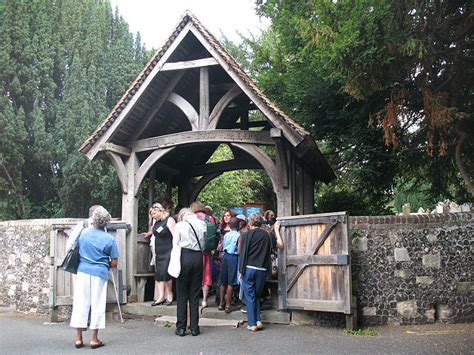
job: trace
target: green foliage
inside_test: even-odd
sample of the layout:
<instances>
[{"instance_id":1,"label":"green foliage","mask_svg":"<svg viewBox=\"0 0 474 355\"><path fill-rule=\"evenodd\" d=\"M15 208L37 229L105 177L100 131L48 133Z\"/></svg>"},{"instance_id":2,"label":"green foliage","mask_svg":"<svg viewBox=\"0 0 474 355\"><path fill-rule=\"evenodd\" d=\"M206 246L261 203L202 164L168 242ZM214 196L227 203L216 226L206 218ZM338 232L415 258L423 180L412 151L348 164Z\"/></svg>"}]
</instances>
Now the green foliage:
<instances>
[{"instance_id":1,"label":"green foliage","mask_svg":"<svg viewBox=\"0 0 474 355\"><path fill-rule=\"evenodd\" d=\"M278 98L279 103L295 112L298 120L314 125L318 139L328 140L329 146L335 147L337 156L343 163L354 162L357 154L361 166L376 165L368 172L389 168L390 172L382 177L391 184L396 176L407 180L424 176L433 186L431 197L455 193L454 199L460 201L474 194L474 186L470 177L474 168L474 146L468 143L459 148L461 153L455 156L455 148L463 137L473 137L474 125L472 87L474 83L473 56L472 5L470 1L441 1L436 3L425 1L379 1L367 0L355 2L315 0L303 2L295 0L257 0L257 12L272 19L272 27L260 41L248 41L257 62L261 67L254 66L259 83ZM384 136L384 143L394 147L398 153L385 151L378 141L367 142L366 137L373 130ZM348 157L341 153L352 148L345 144L339 146L331 131L363 150ZM358 175L359 169L340 169L340 165L335 168L343 175ZM387 193L387 188L376 184L374 192L382 196ZM369 175L366 181L372 183L378 180ZM426 153L440 156L426 159ZM380 164L380 158L384 158L389 164ZM350 121L343 117L350 114Z\"/></svg>"},{"instance_id":2,"label":"green foliage","mask_svg":"<svg viewBox=\"0 0 474 355\"><path fill-rule=\"evenodd\" d=\"M354 330L346 329L344 330L344 334L352 336L377 336L378 334L378 333L370 328L361 328Z\"/></svg>"},{"instance_id":3,"label":"green foliage","mask_svg":"<svg viewBox=\"0 0 474 355\"><path fill-rule=\"evenodd\" d=\"M227 208L239 206L245 203L259 202L263 202L267 208L275 208L275 203L273 189L270 179L263 170L239 170L224 173L210 182L201 192L198 197L201 202L212 207L217 216L222 215ZM233 158L232 152L227 145L220 145L208 162L216 162L229 160Z\"/></svg>"},{"instance_id":4,"label":"green foliage","mask_svg":"<svg viewBox=\"0 0 474 355\"><path fill-rule=\"evenodd\" d=\"M89 162L77 150L80 145L104 118L135 76L143 68L148 56L140 42L140 36L131 34L126 23L118 12L113 13L108 0L78 2L74 1L33 0L29 1L0 1L0 8L0 186L0 219L61 217L66 216L78 217L87 215L88 206L93 203L100 203L107 206L115 216L120 212L120 198L118 182L112 167L102 162Z\"/></svg>"}]
</instances>

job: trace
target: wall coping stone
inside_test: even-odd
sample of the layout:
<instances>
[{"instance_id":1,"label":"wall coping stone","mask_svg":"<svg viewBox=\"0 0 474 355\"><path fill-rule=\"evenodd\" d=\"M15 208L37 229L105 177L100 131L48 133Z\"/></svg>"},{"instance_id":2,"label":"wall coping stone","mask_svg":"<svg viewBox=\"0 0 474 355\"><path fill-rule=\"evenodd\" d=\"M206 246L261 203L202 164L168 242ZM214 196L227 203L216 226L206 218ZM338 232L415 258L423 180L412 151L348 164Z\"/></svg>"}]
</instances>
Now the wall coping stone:
<instances>
[{"instance_id":1,"label":"wall coping stone","mask_svg":"<svg viewBox=\"0 0 474 355\"><path fill-rule=\"evenodd\" d=\"M352 229L389 229L398 228L424 228L428 225L433 225L440 224L445 225L474 222L474 214L470 212L462 212L460 213L436 214L414 214L407 216L392 215L378 216L350 216L350 225Z\"/></svg>"}]
</instances>

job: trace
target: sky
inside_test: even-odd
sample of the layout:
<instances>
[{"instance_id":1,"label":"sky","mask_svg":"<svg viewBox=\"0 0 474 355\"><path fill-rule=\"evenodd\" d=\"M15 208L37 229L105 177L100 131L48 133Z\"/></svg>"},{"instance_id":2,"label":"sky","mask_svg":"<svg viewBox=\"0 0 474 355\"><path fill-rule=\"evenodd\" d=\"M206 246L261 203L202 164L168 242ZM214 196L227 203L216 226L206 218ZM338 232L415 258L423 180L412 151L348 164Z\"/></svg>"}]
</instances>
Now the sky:
<instances>
[{"instance_id":1,"label":"sky","mask_svg":"<svg viewBox=\"0 0 474 355\"><path fill-rule=\"evenodd\" d=\"M260 32L268 26L269 20L261 19L255 14L255 0L173 0L169 1L159 0L110 0L114 10L117 5L120 13L127 22L132 33L140 32L142 41L148 49L153 48L157 49L161 47L174 29L185 10L190 10L209 31L217 38L221 38L221 33L234 42L241 42L237 31L247 36L251 34L259 36Z\"/></svg>"}]
</instances>

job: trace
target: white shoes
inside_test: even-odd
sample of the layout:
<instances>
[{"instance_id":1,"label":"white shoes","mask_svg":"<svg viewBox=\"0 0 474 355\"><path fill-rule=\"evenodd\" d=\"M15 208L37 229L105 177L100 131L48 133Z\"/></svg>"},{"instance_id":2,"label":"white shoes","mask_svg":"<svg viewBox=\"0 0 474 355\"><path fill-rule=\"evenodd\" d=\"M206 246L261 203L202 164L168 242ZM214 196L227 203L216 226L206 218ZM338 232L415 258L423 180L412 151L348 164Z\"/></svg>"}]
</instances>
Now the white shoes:
<instances>
[{"instance_id":1,"label":"white shoes","mask_svg":"<svg viewBox=\"0 0 474 355\"><path fill-rule=\"evenodd\" d=\"M209 306L208 305L206 301L202 301L201 306L203 307L201 308L205 308Z\"/></svg>"},{"instance_id":2,"label":"white shoes","mask_svg":"<svg viewBox=\"0 0 474 355\"><path fill-rule=\"evenodd\" d=\"M262 322L258 321L256 323L256 328L259 330L263 329L263 325Z\"/></svg>"}]
</instances>

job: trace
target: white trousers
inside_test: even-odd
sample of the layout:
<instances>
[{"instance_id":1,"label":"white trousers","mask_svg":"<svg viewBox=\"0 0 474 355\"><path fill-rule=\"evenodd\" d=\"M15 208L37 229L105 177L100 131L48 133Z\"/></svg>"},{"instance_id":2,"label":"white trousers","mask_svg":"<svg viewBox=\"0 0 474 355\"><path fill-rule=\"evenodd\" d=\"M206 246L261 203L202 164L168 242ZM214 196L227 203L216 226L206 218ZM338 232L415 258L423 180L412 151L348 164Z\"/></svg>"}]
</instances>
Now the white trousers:
<instances>
[{"instance_id":1,"label":"white trousers","mask_svg":"<svg viewBox=\"0 0 474 355\"><path fill-rule=\"evenodd\" d=\"M77 272L74 288L73 309L71 319L70 326L74 328L87 328L87 326L89 315L89 309L91 315L89 329L101 329L105 328L105 313L106 307L107 281L99 277L84 273Z\"/></svg>"}]
</instances>

